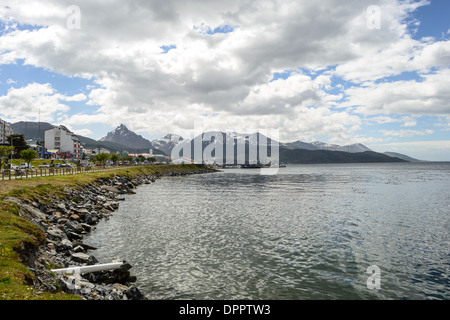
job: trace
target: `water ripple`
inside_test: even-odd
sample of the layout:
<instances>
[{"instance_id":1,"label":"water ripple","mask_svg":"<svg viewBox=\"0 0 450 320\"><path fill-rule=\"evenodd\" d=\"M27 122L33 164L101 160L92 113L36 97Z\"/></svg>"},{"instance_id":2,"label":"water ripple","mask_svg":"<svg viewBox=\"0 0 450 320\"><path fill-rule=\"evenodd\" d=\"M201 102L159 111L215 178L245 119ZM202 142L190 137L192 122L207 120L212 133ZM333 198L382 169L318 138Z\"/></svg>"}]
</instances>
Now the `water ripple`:
<instances>
[{"instance_id":1,"label":"water ripple","mask_svg":"<svg viewBox=\"0 0 450 320\"><path fill-rule=\"evenodd\" d=\"M116 258L125 259L131 263L139 285L152 299L437 299L449 299L449 204L448 183L450 176L450 165L392 165L302 166L289 167L276 176L260 176L253 171L228 170L218 174L184 177L165 178L154 184L142 186L135 195L127 197L113 217L100 223L96 231L85 241L99 248L94 254L101 261L108 262ZM368 279L367 268L376 264L381 270L381 290L369 290L366 284Z\"/></svg>"}]
</instances>

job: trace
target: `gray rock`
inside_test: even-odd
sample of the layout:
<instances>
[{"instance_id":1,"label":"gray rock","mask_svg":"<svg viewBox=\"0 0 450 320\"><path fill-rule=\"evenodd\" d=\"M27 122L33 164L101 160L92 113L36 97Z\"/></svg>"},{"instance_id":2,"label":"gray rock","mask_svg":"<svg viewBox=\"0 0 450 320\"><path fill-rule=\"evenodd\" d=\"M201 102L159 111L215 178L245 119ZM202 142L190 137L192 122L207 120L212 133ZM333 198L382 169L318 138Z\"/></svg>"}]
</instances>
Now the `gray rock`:
<instances>
[{"instance_id":1,"label":"gray rock","mask_svg":"<svg viewBox=\"0 0 450 320\"><path fill-rule=\"evenodd\" d=\"M89 232L91 232L92 231L94 227L93 227L90 225L86 223L81 223L82 228L83 226L84 231Z\"/></svg>"},{"instance_id":2,"label":"gray rock","mask_svg":"<svg viewBox=\"0 0 450 320\"><path fill-rule=\"evenodd\" d=\"M75 221L70 221L65 224L64 228L67 234L67 232L81 233L84 231L83 227L79 222Z\"/></svg>"},{"instance_id":3,"label":"gray rock","mask_svg":"<svg viewBox=\"0 0 450 320\"><path fill-rule=\"evenodd\" d=\"M118 188L111 186L102 186L101 188L104 190L106 190L110 192L116 193L120 193L120 190Z\"/></svg>"},{"instance_id":4,"label":"gray rock","mask_svg":"<svg viewBox=\"0 0 450 320\"><path fill-rule=\"evenodd\" d=\"M73 211L78 215L81 217L85 217L85 216L90 214L90 212L85 208L75 208Z\"/></svg>"},{"instance_id":5,"label":"gray rock","mask_svg":"<svg viewBox=\"0 0 450 320\"><path fill-rule=\"evenodd\" d=\"M60 238L62 238L64 233L63 232L63 231L59 229L54 227L50 227L47 231L48 234L56 238L62 239Z\"/></svg>"},{"instance_id":6,"label":"gray rock","mask_svg":"<svg viewBox=\"0 0 450 320\"><path fill-rule=\"evenodd\" d=\"M61 203L60 202L57 206L58 209L64 213L67 213L67 210L65 205Z\"/></svg>"},{"instance_id":7,"label":"gray rock","mask_svg":"<svg viewBox=\"0 0 450 320\"><path fill-rule=\"evenodd\" d=\"M85 252L83 251L85 251L83 247L78 245L79 246L74 247L73 250L75 253Z\"/></svg>"},{"instance_id":8,"label":"gray rock","mask_svg":"<svg viewBox=\"0 0 450 320\"><path fill-rule=\"evenodd\" d=\"M56 252L66 252L72 250L73 250L73 246L71 241L67 239L64 239L60 242L55 244L55 248Z\"/></svg>"},{"instance_id":9,"label":"gray rock","mask_svg":"<svg viewBox=\"0 0 450 320\"><path fill-rule=\"evenodd\" d=\"M144 300L145 298L145 297L139 290L139 289L133 286L132 286L127 290L123 291L124 295L129 299L127 300Z\"/></svg>"},{"instance_id":10,"label":"gray rock","mask_svg":"<svg viewBox=\"0 0 450 320\"><path fill-rule=\"evenodd\" d=\"M105 208L111 211L114 211L118 209L119 207L119 202L115 201L109 201L104 204L104 206Z\"/></svg>"},{"instance_id":11,"label":"gray rock","mask_svg":"<svg viewBox=\"0 0 450 320\"><path fill-rule=\"evenodd\" d=\"M67 231L69 232L66 232L67 236L71 241L78 240L82 239L82 235L79 234L71 231Z\"/></svg>"},{"instance_id":12,"label":"gray rock","mask_svg":"<svg viewBox=\"0 0 450 320\"><path fill-rule=\"evenodd\" d=\"M90 256L84 253L73 253L71 256L72 260L76 262L82 263L86 263L87 264L89 262Z\"/></svg>"}]
</instances>

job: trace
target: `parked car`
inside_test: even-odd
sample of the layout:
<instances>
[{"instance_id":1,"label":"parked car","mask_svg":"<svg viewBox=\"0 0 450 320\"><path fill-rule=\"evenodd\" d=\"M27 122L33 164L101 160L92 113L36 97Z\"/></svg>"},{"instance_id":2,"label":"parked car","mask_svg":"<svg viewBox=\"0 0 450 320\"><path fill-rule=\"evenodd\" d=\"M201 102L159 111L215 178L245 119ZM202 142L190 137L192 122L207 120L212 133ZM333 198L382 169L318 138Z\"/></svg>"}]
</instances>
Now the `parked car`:
<instances>
[{"instance_id":1,"label":"parked car","mask_svg":"<svg viewBox=\"0 0 450 320\"><path fill-rule=\"evenodd\" d=\"M38 166L40 168L50 168L50 164L46 163L44 163Z\"/></svg>"},{"instance_id":2,"label":"parked car","mask_svg":"<svg viewBox=\"0 0 450 320\"><path fill-rule=\"evenodd\" d=\"M9 164L11 170L19 170L20 168L20 167L14 164Z\"/></svg>"},{"instance_id":3,"label":"parked car","mask_svg":"<svg viewBox=\"0 0 450 320\"><path fill-rule=\"evenodd\" d=\"M30 165L27 163L21 163L20 168L23 169L32 169L36 168L34 166L30 164Z\"/></svg>"}]
</instances>

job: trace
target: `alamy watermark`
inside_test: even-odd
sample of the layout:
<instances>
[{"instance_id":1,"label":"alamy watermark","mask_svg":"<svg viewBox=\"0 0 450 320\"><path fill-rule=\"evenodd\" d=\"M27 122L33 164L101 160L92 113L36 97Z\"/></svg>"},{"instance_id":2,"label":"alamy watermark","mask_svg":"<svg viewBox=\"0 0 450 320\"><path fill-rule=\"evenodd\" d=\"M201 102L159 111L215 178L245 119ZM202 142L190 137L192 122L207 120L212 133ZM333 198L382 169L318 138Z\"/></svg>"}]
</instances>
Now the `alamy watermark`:
<instances>
[{"instance_id":1,"label":"alamy watermark","mask_svg":"<svg viewBox=\"0 0 450 320\"><path fill-rule=\"evenodd\" d=\"M367 272L365 273L370 274L370 275L367 280L366 284L368 289L371 290L380 290L381 288L381 270L378 266L374 265L367 267Z\"/></svg>"},{"instance_id":2,"label":"alamy watermark","mask_svg":"<svg viewBox=\"0 0 450 320\"><path fill-rule=\"evenodd\" d=\"M376 5L372 5L367 8L366 13L366 19L367 28L371 30L377 30L381 29L381 8Z\"/></svg>"},{"instance_id":3,"label":"alamy watermark","mask_svg":"<svg viewBox=\"0 0 450 320\"><path fill-rule=\"evenodd\" d=\"M66 270L65 275L67 279L63 280L65 283L68 289L73 290L77 290L81 289L80 283L81 275L81 271L80 267L79 267L73 266L75 267L70 267Z\"/></svg>"},{"instance_id":4,"label":"alamy watermark","mask_svg":"<svg viewBox=\"0 0 450 320\"><path fill-rule=\"evenodd\" d=\"M69 30L80 30L81 28L81 10L79 6L75 5L70 5L72 6L67 7L66 11L67 17L66 21L66 25Z\"/></svg>"},{"instance_id":5,"label":"alamy watermark","mask_svg":"<svg viewBox=\"0 0 450 320\"><path fill-rule=\"evenodd\" d=\"M238 134L233 131L224 132L220 131L214 131L204 132L201 126L195 125L195 137L191 140L187 140L177 145L171 152L171 160L177 163L216 164L220 166L239 166L243 168L252 168L261 169L260 173L263 175L273 175L277 174L280 163L279 152L279 130L273 129L263 133L246 134Z\"/></svg>"}]
</instances>

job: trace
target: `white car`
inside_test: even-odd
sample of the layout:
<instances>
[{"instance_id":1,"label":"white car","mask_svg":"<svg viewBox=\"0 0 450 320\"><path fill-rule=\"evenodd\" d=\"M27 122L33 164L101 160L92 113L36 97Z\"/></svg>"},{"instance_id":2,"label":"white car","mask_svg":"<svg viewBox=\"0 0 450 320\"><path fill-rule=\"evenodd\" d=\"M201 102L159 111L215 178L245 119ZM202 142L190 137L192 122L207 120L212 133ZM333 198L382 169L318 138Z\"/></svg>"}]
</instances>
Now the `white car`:
<instances>
[{"instance_id":1,"label":"white car","mask_svg":"<svg viewBox=\"0 0 450 320\"><path fill-rule=\"evenodd\" d=\"M26 163L21 163L20 168L23 169L33 169L36 168L32 165L31 164L29 165Z\"/></svg>"},{"instance_id":2,"label":"white car","mask_svg":"<svg viewBox=\"0 0 450 320\"><path fill-rule=\"evenodd\" d=\"M39 165L39 168L50 168L50 164L46 163Z\"/></svg>"},{"instance_id":3,"label":"white car","mask_svg":"<svg viewBox=\"0 0 450 320\"><path fill-rule=\"evenodd\" d=\"M10 164L10 169L12 170L16 170L20 169L20 167L14 164Z\"/></svg>"}]
</instances>

